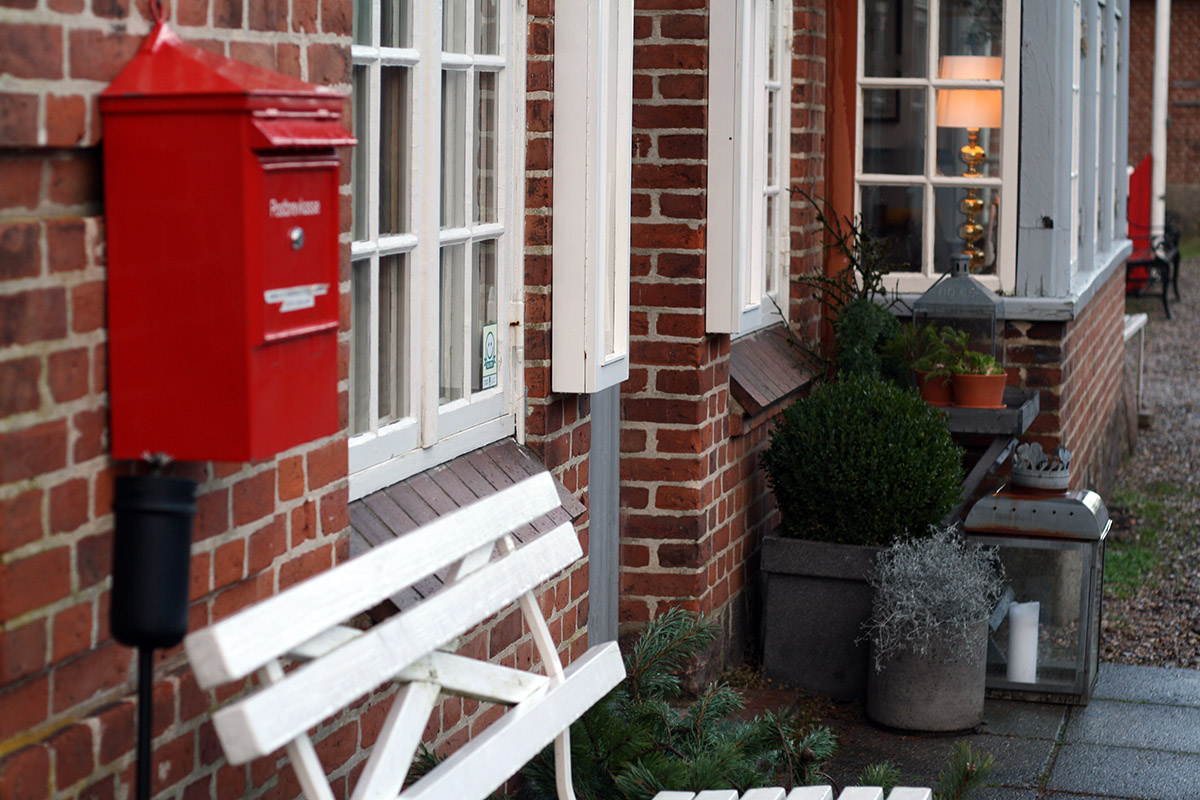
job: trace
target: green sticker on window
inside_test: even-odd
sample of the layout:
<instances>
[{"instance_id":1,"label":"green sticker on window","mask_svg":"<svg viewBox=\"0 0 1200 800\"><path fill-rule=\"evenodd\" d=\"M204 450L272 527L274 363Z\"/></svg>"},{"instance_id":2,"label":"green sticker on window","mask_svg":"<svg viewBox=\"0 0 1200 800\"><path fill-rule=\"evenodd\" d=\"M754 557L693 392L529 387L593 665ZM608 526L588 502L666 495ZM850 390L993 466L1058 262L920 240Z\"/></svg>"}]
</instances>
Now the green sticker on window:
<instances>
[{"instance_id":1,"label":"green sticker on window","mask_svg":"<svg viewBox=\"0 0 1200 800\"><path fill-rule=\"evenodd\" d=\"M497 323L482 326L481 359L481 389L487 389L495 387L498 382L498 352Z\"/></svg>"}]
</instances>

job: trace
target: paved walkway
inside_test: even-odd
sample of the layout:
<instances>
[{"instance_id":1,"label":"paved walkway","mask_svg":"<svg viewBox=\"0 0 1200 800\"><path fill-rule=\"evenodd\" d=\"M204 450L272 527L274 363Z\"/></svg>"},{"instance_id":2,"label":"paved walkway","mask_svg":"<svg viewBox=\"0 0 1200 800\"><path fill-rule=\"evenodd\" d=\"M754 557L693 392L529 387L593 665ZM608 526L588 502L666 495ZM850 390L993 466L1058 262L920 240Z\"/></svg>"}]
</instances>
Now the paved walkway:
<instances>
[{"instance_id":1,"label":"paved walkway","mask_svg":"<svg viewBox=\"0 0 1200 800\"><path fill-rule=\"evenodd\" d=\"M865 765L889 759L899 767L906 782L933 786L957 739L964 738L996 758L988 787L977 794L977 800L1077 800L1101 798L1128 800L1197 800L1200 796L1200 671L1102 664L1100 675L1092 701L1085 708L1026 702L989 700L985 708L985 725L975 734L960 736L901 734L875 728L862 716L826 720L840 740L830 775L840 783L850 782Z\"/></svg>"}]
</instances>

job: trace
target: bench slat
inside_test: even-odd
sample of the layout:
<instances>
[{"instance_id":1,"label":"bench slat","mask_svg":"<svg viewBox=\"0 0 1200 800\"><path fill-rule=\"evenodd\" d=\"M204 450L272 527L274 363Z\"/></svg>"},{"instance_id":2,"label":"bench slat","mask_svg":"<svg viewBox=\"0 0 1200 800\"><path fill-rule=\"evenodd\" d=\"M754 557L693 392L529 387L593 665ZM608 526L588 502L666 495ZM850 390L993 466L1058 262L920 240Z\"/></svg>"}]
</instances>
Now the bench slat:
<instances>
[{"instance_id":1,"label":"bench slat","mask_svg":"<svg viewBox=\"0 0 1200 800\"><path fill-rule=\"evenodd\" d=\"M932 790L928 788L918 787L896 787L888 794L888 800L932 800Z\"/></svg>"},{"instance_id":2,"label":"bench slat","mask_svg":"<svg viewBox=\"0 0 1200 800\"><path fill-rule=\"evenodd\" d=\"M566 669L564 683L549 687L539 696L533 697L511 710L399 796L398 800L478 800L493 791L537 754L584 712L611 690L624 676L624 667L616 643L610 642L592 648Z\"/></svg>"},{"instance_id":3,"label":"bench slat","mask_svg":"<svg viewBox=\"0 0 1200 800\"><path fill-rule=\"evenodd\" d=\"M377 604L382 597L389 596L559 506L559 498L549 473L538 474L480 502L437 519L372 551L370 559L357 558L301 583L213 625L189 635L185 641L188 656L201 688L208 688L243 677L326 630Z\"/></svg>"},{"instance_id":4,"label":"bench slat","mask_svg":"<svg viewBox=\"0 0 1200 800\"><path fill-rule=\"evenodd\" d=\"M388 619L360 637L315 661L296 669L282 681L213 714L213 721L231 763L237 764L267 754L390 679L428 653L461 634L568 566L583 555L572 525L565 524L514 552L463 578L404 614Z\"/></svg>"},{"instance_id":5,"label":"bench slat","mask_svg":"<svg viewBox=\"0 0 1200 800\"><path fill-rule=\"evenodd\" d=\"M808 786L795 788L788 795L787 800L833 800L834 796L831 786Z\"/></svg>"},{"instance_id":6,"label":"bench slat","mask_svg":"<svg viewBox=\"0 0 1200 800\"><path fill-rule=\"evenodd\" d=\"M430 716L436 706L440 688L434 683L417 682L405 686L397 694L369 758L363 773L354 789L352 800L389 800L397 795L404 781Z\"/></svg>"},{"instance_id":7,"label":"bench slat","mask_svg":"<svg viewBox=\"0 0 1200 800\"><path fill-rule=\"evenodd\" d=\"M838 800L884 800L884 794L882 788L878 787L848 787L842 791Z\"/></svg>"},{"instance_id":8,"label":"bench slat","mask_svg":"<svg viewBox=\"0 0 1200 800\"><path fill-rule=\"evenodd\" d=\"M743 796L742 800L785 800L786 791L779 787L766 787L748 790Z\"/></svg>"}]
</instances>

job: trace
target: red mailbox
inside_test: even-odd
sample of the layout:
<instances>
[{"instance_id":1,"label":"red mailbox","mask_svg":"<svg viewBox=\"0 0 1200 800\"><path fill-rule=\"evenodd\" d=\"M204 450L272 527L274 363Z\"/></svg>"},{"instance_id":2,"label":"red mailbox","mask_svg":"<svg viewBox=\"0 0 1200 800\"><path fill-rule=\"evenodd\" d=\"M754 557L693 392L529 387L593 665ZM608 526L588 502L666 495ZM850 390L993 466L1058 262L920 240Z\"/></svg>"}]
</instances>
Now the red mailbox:
<instances>
[{"instance_id":1,"label":"red mailbox","mask_svg":"<svg viewBox=\"0 0 1200 800\"><path fill-rule=\"evenodd\" d=\"M338 122L344 100L336 92L186 45L161 23L101 97L108 265L109 383L113 458L163 453L174 459L245 461L264 457L338 430L337 393L339 146L355 143Z\"/></svg>"}]
</instances>

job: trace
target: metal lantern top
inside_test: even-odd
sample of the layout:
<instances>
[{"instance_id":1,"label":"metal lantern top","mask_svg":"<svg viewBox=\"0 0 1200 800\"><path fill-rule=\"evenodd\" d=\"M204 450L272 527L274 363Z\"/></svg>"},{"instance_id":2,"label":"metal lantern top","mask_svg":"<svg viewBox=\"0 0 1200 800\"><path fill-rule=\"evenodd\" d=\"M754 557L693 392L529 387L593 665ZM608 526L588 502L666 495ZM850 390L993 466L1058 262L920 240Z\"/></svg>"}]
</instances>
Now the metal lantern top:
<instances>
[{"instance_id":1,"label":"metal lantern top","mask_svg":"<svg viewBox=\"0 0 1200 800\"><path fill-rule=\"evenodd\" d=\"M913 314L939 318L986 318L995 319L1004 317L1004 301L994 292L979 282L970 274L969 257L964 254L957 254L951 257L951 271L940 279L913 303Z\"/></svg>"}]
</instances>

